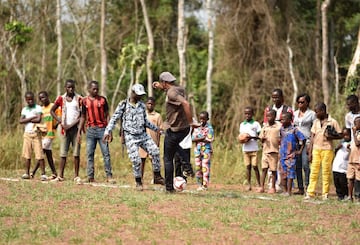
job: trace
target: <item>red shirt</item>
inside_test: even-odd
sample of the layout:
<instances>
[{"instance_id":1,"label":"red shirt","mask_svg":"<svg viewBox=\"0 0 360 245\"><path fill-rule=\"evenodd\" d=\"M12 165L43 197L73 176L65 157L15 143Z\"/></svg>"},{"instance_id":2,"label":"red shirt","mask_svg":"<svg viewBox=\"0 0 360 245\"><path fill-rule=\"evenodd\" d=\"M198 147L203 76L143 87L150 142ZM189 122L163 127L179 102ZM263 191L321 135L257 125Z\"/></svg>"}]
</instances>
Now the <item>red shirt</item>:
<instances>
[{"instance_id":1,"label":"red shirt","mask_svg":"<svg viewBox=\"0 0 360 245\"><path fill-rule=\"evenodd\" d=\"M98 96L94 98L87 96L82 101L82 113L86 113L87 117L87 127L96 127L103 128L107 126L107 116L109 108L108 105L106 98L102 96Z\"/></svg>"}]
</instances>

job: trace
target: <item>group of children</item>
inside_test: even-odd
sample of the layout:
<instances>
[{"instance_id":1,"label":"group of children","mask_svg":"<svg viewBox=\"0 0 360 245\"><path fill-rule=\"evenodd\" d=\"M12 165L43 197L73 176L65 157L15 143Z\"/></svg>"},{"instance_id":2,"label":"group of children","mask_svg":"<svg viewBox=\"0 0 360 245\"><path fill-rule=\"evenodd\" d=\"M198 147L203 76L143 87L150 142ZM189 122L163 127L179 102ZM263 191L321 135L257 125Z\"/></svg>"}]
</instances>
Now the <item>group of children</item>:
<instances>
[{"instance_id":1,"label":"group of children","mask_svg":"<svg viewBox=\"0 0 360 245\"><path fill-rule=\"evenodd\" d=\"M244 160L247 171L248 190L252 190L251 181L251 169L254 169L258 187L258 192L265 192L265 180L269 172L269 186L268 193L277 193L280 184L283 195L290 196L296 177L300 188L297 170L297 160L305 153L307 161L312 164L309 179L306 185L306 199L314 198L317 181L321 168L323 185L322 192L323 199L327 200L329 191L331 168L333 172L334 183L339 200L352 200L355 180L360 182L360 109L357 96L349 98L357 102L356 107L347 106L351 111L347 117L351 116L350 123L347 127L341 130L337 121L328 115L325 103L319 103L315 105L314 119L309 126L309 132L304 134L300 123L293 124L293 113L290 107L283 105L283 98L282 91L278 89L273 91L272 98L275 106L266 108L263 127L253 119L254 113L252 107L246 107L244 111L245 119L240 125L239 141L243 144ZM35 95L31 92L26 92L25 97L27 105L22 109L20 123L25 125L23 149L22 155L25 159L25 173L21 178L26 179L33 178L38 168L41 168L41 180L63 181L66 157L71 143L73 147L75 174L74 182L80 182L79 171L79 163L81 134L84 130L85 120L89 129L95 130L93 134L87 133L87 173L89 182L94 181L94 150L98 141L104 157L104 167L108 182L115 183L113 179L108 144L104 139L109 118L107 102L105 98L97 94L98 84L95 80L89 83L89 96L84 98L75 93L74 81L68 80L65 84L66 93L56 99L54 104L50 102L47 92L43 91L38 94L42 107L35 103ZM209 114L205 110L199 114L200 124L191 130L191 138L194 143L194 151L196 174L196 180L199 186L198 190L207 190L209 183L212 152L212 143L214 139L214 131L209 121ZM60 175L57 174L52 155L52 143L55 136L55 130L60 123L62 129L60 151ZM262 144L261 177L257 164L258 140ZM147 101L147 117L154 113L154 99L150 97ZM46 177L44 155L46 155L52 173L51 177ZM30 172L31 152L34 151L37 162L33 171ZM310 98L306 94L297 98L299 104L310 103ZM140 178L143 178L146 155L141 157ZM343 139L335 150L336 156L331 142L335 139ZM158 173L154 178L158 184L163 184L163 178ZM160 134L156 132L153 136L158 148ZM163 125L156 125L156 129L161 129ZM162 123L158 114L156 120Z\"/></svg>"},{"instance_id":2,"label":"group of children","mask_svg":"<svg viewBox=\"0 0 360 245\"><path fill-rule=\"evenodd\" d=\"M299 123L293 124L293 113L290 109L286 109L280 101L279 106L265 110L264 124L262 128L258 122L253 119L253 110L250 106L244 109L245 120L240 124L238 140L242 145L247 172L248 190L251 190L251 166L253 167L259 188L257 191L261 193L265 192L265 180L268 173L270 173L268 193L280 192L285 196L290 196L294 185L293 180L300 177L296 174L297 163L304 150L311 167L309 178L305 191L298 194L306 194L305 199L311 199L315 197L315 190L320 170L322 171L322 199L327 201L328 197L332 166L334 183L339 200L353 200L354 181L360 181L360 115L353 116L351 128L345 128L341 130L337 121L328 115L325 103L317 103L313 114L316 116L309 126L310 134L301 132ZM260 179L257 164L258 140L262 146L262 157L261 161L262 173ZM278 95L282 98L282 91L273 90L273 100L275 104ZM310 98L305 94L297 98L297 102L303 104L306 97L309 103ZM334 151L332 143L336 139L341 139L341 143ZM277 189L276 183L280 183L281 189ZM300 174L302 174L300 164Z\"/></svg>"},{"instance_id":3,"label":"group of children","mask_svg":"<svg viewBox=\"0 0 360 245\"><path fill-rule=\"evenodd\" d=\"M105 138L115 123L109 123L109 108L105 97L98 95L98 82L94 81L89 82L88 89L89 95L83 98L75 92L75 82L68 79L65 83L66 93L56 98L55 103L51 103L47 92L43 91L38 94L38 98L42 106L35 104L35 96L33 92L26 92L25 97L27 105L22 109L20 123L25 125L22 155L25 159L25 172L22 176L23 179L32 179L40 166L42 181L49 180L58 182L64 180L64 170L70 145L73 147L75 173L74 180L77 184L82 182L79 172L81 134L85 132L86 125L87 171L88 182L94 182L94 154L97 142L99 143L104 159L104 167L107 182L116 183L112 176L112 172L108 142ZM200 124L191 131L190 140L195 142L194 151L195 155L196 179L199 186L198 190L207 190L209 184L212 149L212 142L214 138L214 131L209 121L209 114L205 110L199 114ZM160 141L160 133L163 128L161 115L154 110L156 100L150 96L146 101L146 116L158 131L147 130L147 134L150 136L148 140L154 141L154 147L158 149ZM154 174L153 183L164 185L164 180L160 174L160 160L144 144L145 151L141 148L136 154L141 160L140 169L136 168L140 174L134 176L142 180L146 158L151 155L152 162L157 159L158 164L153 165ZM61 125L60 148L60 174L56 170L52 154L52 143L55 136L57 125ZM132 87L132 95L129 100L134 97L139 99L145 93L142 85L137 84ZM48 177L45 173L44 153L45 153L53 175ZM37 162L34 169L30 172L31 159L33 151ZM135 153L128 155L132 161ZM128 104L119 102L119 105ZM126 118L122 120L127 122Z\"/></svg>"}]
</instances>

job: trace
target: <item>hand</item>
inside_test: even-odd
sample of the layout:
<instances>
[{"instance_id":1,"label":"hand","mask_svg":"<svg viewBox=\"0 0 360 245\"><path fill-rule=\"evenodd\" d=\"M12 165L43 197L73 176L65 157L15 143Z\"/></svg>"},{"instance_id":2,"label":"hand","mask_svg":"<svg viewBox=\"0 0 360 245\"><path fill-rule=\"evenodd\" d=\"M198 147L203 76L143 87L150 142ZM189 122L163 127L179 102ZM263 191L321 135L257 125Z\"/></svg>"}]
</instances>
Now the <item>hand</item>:
<instances>
[{"instance_id":1,"label":"hand","mask_svg":"<svg viewBox=\"0 0 360 245\"><path fill-rule=\"evenodd\" d=\"M77 141L80 145L81 143L81 133L78 133L77 136Z\"/></svg>"},{"instance_id":2,"label":"hand","mask_svg":"<svg viewBox=\"0 0 360 245\"><path fill-rule=\"evenodd\" d=\"M111 143L113 139L112 134L112 133L108 134L104 134L102 141L105 143L106 142Z\"/></svg>"},{"instance_id":3,"label":"hand","mask_svg":"<svg viewBox=\"0 0 360 245\"><path fill-rule=\"evenodd\" d=\"M153 82L152 85L153 88L158 89L159 89L163 90L164 88L160 82Z\"/></svg>"},{"instance_id":4,"label":"hand","mask_svg":"<svg viewBox=\"0 0 360 245\"><path fill-rule=\"evenodd\" d=\"M201 123L195 122L194 121L189 125L193 128L197 128L201 126Z\"/></svg>"}]
</instances>

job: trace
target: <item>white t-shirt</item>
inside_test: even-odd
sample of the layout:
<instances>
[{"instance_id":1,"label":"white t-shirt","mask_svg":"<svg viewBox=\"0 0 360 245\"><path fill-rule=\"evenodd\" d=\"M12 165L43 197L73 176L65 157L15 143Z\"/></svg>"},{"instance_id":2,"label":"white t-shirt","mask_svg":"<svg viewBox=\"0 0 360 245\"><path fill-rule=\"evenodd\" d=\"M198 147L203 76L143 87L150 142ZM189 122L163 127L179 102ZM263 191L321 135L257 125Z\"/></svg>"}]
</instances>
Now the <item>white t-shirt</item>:
<instances>
[{"instance_id":1,"label":"white t-shirt","mask_svg":"<svg viewBox=\"0 0 360 245\"><path fill-rule=\"evenodd\" d=\"M258 136L261 130L261 126L260 123L254 120L250 121L245 121L240 124L239 132L242 133L246 133L253 137ZM258 145L258 143L256 139L252 139L245 143L243 144L242 148L244 152L258 151L259 150Z\"/></svg>"},{"instance_id":2,"label":"white t-shirt","mask_svg":"<svg viewBox=\"0 0 360 245\"><path fill-rule=\"evenodd\" d=\"M333 165L332 170L333 172L346 173L347 171L347 167L349 159L350 152L348 148L347 148L350 143L351 142L344 142L344 141L340 144L342 145L340 149L337 152L335 157L333 161Z\"/></svg>"},{"instance_id":3,"label":"white t-shirt","mask_svg":"<svg viewBox=\"0 0 360 245\"><path fill-rule=\"evenodd\" d=\"M65 119L66 117L66 125L70 125L74 123L79 117L80 115L80 111L78 106L78 102L75 98L70 102L69 103L66 99L65 101L66 113Z\"/></svg>"},{"instance_id":4,"label":"white t-shirt","mask_svg":"<svg viewBox=\"0 0 360 245\"><path fill-rule=\"evenodd\" d=\"M354 119L359 116L360 116L360 113L354 114L351 111L349 112L345 115L345 126L346 128L350 128L352 132L352 127L354 126ZM353 133L352 133L351 134L352 142L353 140Z\"/></svg>"},{"instance_id":5,"label":"white t-shirt","mask_svg":"<svg viewBox=\"0 0 360 245\"><path fill-rule=\"evenodd\" d=\"M42 114L42 108L39 104L38 106L36 103L34 107L31 107L27 106L23 108L21 112L21 116L23 116L26 118L34 117L35 116L39 114ZM25 124L25 129L23 130L27 133L34 133L33 127L34 129L34 123L30 122L29 122Z\"/></svg>"}]
</instances>

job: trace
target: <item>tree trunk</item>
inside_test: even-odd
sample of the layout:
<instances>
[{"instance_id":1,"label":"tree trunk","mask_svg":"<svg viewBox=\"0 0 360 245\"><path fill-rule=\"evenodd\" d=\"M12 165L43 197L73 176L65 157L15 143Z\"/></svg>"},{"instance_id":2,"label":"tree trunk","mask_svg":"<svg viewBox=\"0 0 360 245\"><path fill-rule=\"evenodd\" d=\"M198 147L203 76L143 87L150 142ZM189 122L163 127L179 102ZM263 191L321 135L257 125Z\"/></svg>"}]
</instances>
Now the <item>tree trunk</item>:
<instances>
[{"instance_id":1,"label":"tree trunk","mask_svg":"<svg viewBox=\"0 0 360 245\"><path fill-rule=\"evenodd\" d=\"M346 78L346 84L345 82L346 89L349 85L349 80L353 77L359 74L356 73L357 69L358 64L359 66L360 60L360 29L359 27L358 36L358 40L356 49L351 63L349 67L348 72Z\"/></svg>"},{"instance_id":2,"label":"tree trunk","mask_svg":"<svg viewBox=\"0 0 360 245\"><path fill-rule=\"evenodd\" d=\"M293 54L292 50L290 46L290 36L291 26L292 26L290 23L289 28L289 33L288 33L286 42L288 51L289 61L289 71L293 85L293 95L292 108L295 108L296 98L298 94L298 85L294 74L293 63Z\"/></svg>"},{"instance_id":3,"label":"tree trunk","mask_svg":"<svg viewBox=\"0 0 360 245\"><path fill-rule=\"evenodd\" d=\"M207 0L206 3L206 8L208 16L208 36L209 40L208 49L208 64L206 76L206 81L207 91L206 104L207 112L209 113L209 117L211 120L212 116L212 79L213 63L213 59L214 53L213 55L214 43L214 22L213 24L214 18L212 0Z\"/></svg>"},{"instance_id":4,"label":"tree trunk","mask_svg":"<svg viewBox=\"0 0 360 245\"><path fill-rule=\"evenodd\" d=\"M332 57L334 58L334 63L335 79L335 101L337 105L339 102L339 70L336 56Z\"/></svg>"},{"instance_id":5,"label":"tree trunk","mask_svg":"<svg viewBox=\"0 0 360 245\"><path fill-rule=\"evenodd\" d=\"M321 76L322 83L322 87L324 99L324 103L329 106L329 94L328 73L328 38L327 33L328 35L327 26L327 10L330 3L330 0L325 0L322 4L321 8L322 16L322 78Z\"/></svg>"},{"instance_id":6,"label":"tree trunk","mask_svg":"<svg viewBox=\"0 0 360 245\"><path fill-rule=\"evenodd\" d=\"M102 0L101 3L101 20L100 39L101 59L101 94L104 96L108 95L107 94L107 87L106 83L107 77L107 58L105 44L105 28L106 8L106 0Z\"/></svg>"},{"instance_id":7,"label":"tree trunk","mask_svg":"<svg viewBox=\"0 0 360 245\"><path fill-rule=\"evenodd\" d=\"M181 86L186 87L186 62L185 58L186 50L186 35L184 11L184 0L179 0L178 3L178 32L177 45L179 60L179 73L180 81L179 81Z\"/></svg>"},{"instance_id":8,"label":"tree trunk","mask_svg":"<svg viewBox=\"0 0 360 245\"><path fill-rule=\"evenodd\" d=\"M153 89L152 85L153 79L152 68L154 49L154 41L153 34L149 19L145 2L145 0L140 0L144 17L145 26L146 28L149 46L146 60L147 80L148 95L153 97Z\"/></svg>"},{"instance_id":9,"label":"tree trunk","mask_svg":"<svg viewBox=\"0 0 360 245\"><path fill-rule=\"evenodd\" d=\"M56 80L57 86L57 95L60 95L61 91L62 70L62 49L63 51L62 42L62 33L61 14L61 0L57 0L56 9L56 29L57 43L58 45L57 50L57 82Z\"/></svg>"}]
</instances>

